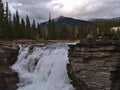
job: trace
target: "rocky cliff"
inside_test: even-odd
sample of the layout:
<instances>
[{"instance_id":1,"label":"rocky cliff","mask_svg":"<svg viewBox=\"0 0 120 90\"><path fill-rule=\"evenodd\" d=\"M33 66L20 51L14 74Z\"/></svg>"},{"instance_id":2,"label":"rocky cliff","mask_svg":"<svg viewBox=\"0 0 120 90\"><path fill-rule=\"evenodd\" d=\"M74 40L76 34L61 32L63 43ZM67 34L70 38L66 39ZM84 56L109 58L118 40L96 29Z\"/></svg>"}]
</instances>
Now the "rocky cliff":
<instances>
[{"instance_id":1,"label":"rocky cliff","mask_svg":"<svg viewBox=\"0 0 120 90\"><path fill-rule=\"evenodd\" d=\"M0 43L0 90L16 90L17 89L17 85L15 84L19 81L18 78L18 74L10 69L10 66L14 64L15 63L17 59L18 53L19 50L17 45L16 45L5 43L1 42L3 43Z\"/></svg>"},{"instance_id":2,"label":"rocky cliff","mask_svg":"<svg viewBox=\"0 0 120 90\"><path fill-rule=\"evenodd\" d=\"M25 45L23 46L31 45L30 49L31 48L32 49L34 47L38 47L45 46L46 43L48 43L48 41L43 41L43 42L32 40L18 40L16 41L0 41L0 90L16 90L18 88L16 84L19 82L18 74L10 68L15 62L16 62L19 50L19 46L17 45Z\"/></svg>"},{"instance_id":3,"label":"rocky cliff","mask_svg":"<svg viewBox=\"0 0 120 90\"><path fill-rule=\"evenodd\" d=\"M70 63L67 66L69 78L73 81L70 83L72 83L76 90L120 90L120 41L118 40L116 40L105 38L100 39L102 38L97 39L89 38L90 39L83 40L79 43L75 45L70 45L69 54L69 59Z\"/></svg>"}]
</instances>

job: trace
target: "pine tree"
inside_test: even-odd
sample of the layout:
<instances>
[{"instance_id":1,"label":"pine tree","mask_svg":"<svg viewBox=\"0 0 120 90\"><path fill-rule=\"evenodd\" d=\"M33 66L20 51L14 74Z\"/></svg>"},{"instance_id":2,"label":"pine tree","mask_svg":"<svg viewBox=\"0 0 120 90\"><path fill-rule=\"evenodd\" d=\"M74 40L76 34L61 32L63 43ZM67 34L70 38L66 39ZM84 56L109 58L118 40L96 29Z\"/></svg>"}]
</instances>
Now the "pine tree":
<instances>
[{"instance_id":1,"label":"pine tree","mask_svg":"<svg viewBox=\"0 0 120 90\"><path fill-rule=\"evenodd\" d=\"M39 40L45 37L44 36L43 34L44 34L42 31L39 23L37 23L37 32L39 39Z\"/></svg>"},{"instance_id":2,"label":"pine tree","mask_svg":"<svg viewBox=\"0 0 120 90\"><path fill-rule=\"evenodd\" d=\"M61 28L60 33L60 39L64 39L63 40L67 39L68 35L67 37L68 33L67 31L68 31L66 24L65 26L64 24Z\"/></svg>"},{"instance_id":3,"label":"pine tree","mask_svg":"<svg viewBox=\"0 0 120 90\"><path fill-rule=\"evenodd\" d=\"M47 39L51 39L52 26L52 24L51 15L49 13L49 17L48 26L47 35Z\"/></svg>"},{"instance_id":4,"label":"pine tree","mask_svg":"<svg viewBox=\"0 0 120 90\"><path fill-rule=\"evenodd\" d=\"M2 35L3 29L4 17L4 10L2 0L0 0L0 38L2 38L3 34Z\"/></svg>"},{"instance_id":5,"label":"pine tree","mask_svg":"<svg viewBox=\"0 0 120 90\"><path fill-rule=\"evenodd\" d=\"M15 39L16 37L16 27L17 29L16 24L16 18L14 14L13 16L13 20L12 25L12 29L11 34L12 32L12 37L10 38Z\"/></svg>"},{"instance_id":6,"label":"pine tree","mask_svg":"<svg viewBox=\"0 0 120 90\"><path fill-rule=\"evenodd\" d=\"M32 25L32 30L35 31L36 27L36 23L34 19Z\"/></svg>"},{"instance_id":7,"label":"pine tree","mask_svg":"<svg viewBox=\"0 0 120 90\"><path fill-rule=\"evenodd\" d=\"M36 39L37 38L36 35L36 23L34 19L32 25L31 35L32 39Z\"/></svg>"},{"instance_id":8,"label":"pine tree","mask_svg":"<svg viewBox=\"0 0 120 90\"><path fill-rule=\"evenodd\" d=\"M9 35L9 39L12 39L12 23L11 16L11 12L9 10L8 17L8 29Z\"/></svg>"},{"instance_id":9,"label":"pine tree","mask_svg":"<svg viewBox=\"0 0 120 90\"><path fill-rule=\"evenodd\" d=\"M54 19L51 19L51 15L49 13L49 16L48 26L47 30L48 28L47 33L47 38L51 40L57 39L56 38L56 32L55 34L56 30L55 32L55 26Z\"/></svg>"},{"instance_id":10,"label":"pine tree","mask_svg":"<svg viewBox=\"0 0 120 90\"><path fill-rule=\"evenodd\" d=\"M30 39L31 37L31 28L30 21L28 15L26 15L26 39Z\"/></svg>"},{"instance_id":11,"label":"pine tree","mask_svg":"<svg viewBox=\"0 0 120 90\"><path fill-rule=\"evenodd\" d=\"M56 38L55 27L54 18L51 22L51 33L50 31L51 36L50 34L51 38L49 39L55 40Z\"/></svg>"},{"instance_id":12,"label":"pine tree","mask_svg":"<svg viewBox=\"0 0 120 90\"><path fill-rule=\"evenodd\" d=\"M5 13L5 19L8 24L9 11L8 2L6 2L6 6Z\"/></svg>"},{"instance_id":13,"label":"pine tree","mask_svg":"<svg viewBox=\"0 0 120 90\"><path fill-rule=\"evenodd\" d=\"M13 26L12 30L13 28L12 34L13 32L13 39L20 39L19 32L20 34L20 23L19 14L17 10L16 9L16 13L17 14L13 15L13 23L12 28Z\"/></svg>"},{"instance_id":14,"label":"pine tree","mask_svg":"<svg viewBox=\"0 0 120 90\"><path fill-rule=\"evenodd\" d=\"M21 19L20 30L20 34L19 32L21 39L25 39L26 32L25 31L25 24L24 19Z\"/></svg>"},{"instance_id":15,"label":"pine tree","mask_svg":"<svg viewBox=\"0 0 120 90\"><path fill-rule=\"evenodd\" d=\"M4 18L4 25L3 23L4 27L4 32L3 30L4 37L2 38L6 39L9 39L10 37L10 33L9 28L10 30L9 21L10 17L9 16L9 11L8 2L6 2L6 5Z\"/></svg>"}]
</instances>

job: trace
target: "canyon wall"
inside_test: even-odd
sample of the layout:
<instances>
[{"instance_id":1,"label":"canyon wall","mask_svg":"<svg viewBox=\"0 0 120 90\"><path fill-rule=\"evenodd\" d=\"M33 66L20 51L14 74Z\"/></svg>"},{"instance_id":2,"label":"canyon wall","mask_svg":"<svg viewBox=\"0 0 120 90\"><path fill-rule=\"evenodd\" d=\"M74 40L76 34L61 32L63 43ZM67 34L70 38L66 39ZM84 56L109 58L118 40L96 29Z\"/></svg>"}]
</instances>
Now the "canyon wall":
<instances>
[{"instance_id":1,"label":"canyon wall","mask_svg":"<svg viewBox=\"0 0 120 90\"><path fill-rule=\"evenodd\" d=\"M17 88L16 82L17 84L19 80L18 79L18 74L10 69L11 66L16 62L18 54L19 49L17 45L13 45L10 43L11 44L5 43L0 43L0 90L16 90Z\"/></svg>"},{"instance_id":2,"label":"canyon wall","mask_svg":"<svg viewBox=\"0 0 120 90\"><path fill-rule=\"evenodd\" d=\"M119 40L107 39L96 39L90 38L88 39L82 40L81 42L75 45L69 45L70 49L69 50L69 62L71 62L67 65L68 75L71 80L71 82L76 90L120 90L120 42Z\"/></svg>"}]
</instances>

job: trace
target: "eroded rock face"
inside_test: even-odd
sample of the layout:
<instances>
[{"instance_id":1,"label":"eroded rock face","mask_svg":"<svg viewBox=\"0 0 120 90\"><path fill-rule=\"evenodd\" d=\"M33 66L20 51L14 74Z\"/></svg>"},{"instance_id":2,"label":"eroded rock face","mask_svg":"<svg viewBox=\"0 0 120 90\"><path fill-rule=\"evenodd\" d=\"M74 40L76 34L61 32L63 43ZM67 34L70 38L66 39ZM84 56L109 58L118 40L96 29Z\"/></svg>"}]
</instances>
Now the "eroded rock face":
<instances>
[{"instance_id":1,"label":"eroded rock face","mask_svg":"<svg viewBox=\"0 0 120 90\"><path fill-rule=\"evenodd\" d=\"M99 39L93 39L89 40L84 40L79 43L76 45L70 45L69 54L69 59L70 63L67 65L68 73L69 77L72 81L73 86L77 89L75 90L120 90L120 41L116 40L111 40L107 39L103 40Z\"/></svg>"},{"instance_id":2,"label":"eroded rock face","mask_svg":"<svg viewBox=\"0 0 120 90\"><path fill-rule=\"evenodd\" d=\"M1 43L0 44L0 90L16 90L17 88L16 82L17 84L19 80L18 79L18 74L10 69L10 66L14 64L16 62L18 54L19 49L17 45L13 45L13 46L9 44Z\"/></svg>"}]
</instances>

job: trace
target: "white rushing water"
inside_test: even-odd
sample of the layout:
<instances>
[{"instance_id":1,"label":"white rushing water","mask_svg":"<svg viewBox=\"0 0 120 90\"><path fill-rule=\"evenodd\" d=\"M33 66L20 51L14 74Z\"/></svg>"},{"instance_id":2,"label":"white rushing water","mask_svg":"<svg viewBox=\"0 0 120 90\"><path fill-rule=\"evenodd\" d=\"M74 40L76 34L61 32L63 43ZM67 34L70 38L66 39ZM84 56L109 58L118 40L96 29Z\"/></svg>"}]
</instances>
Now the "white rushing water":
<instances>
[{"instance_id":1,"label":"white rushing water","mask_svg":"<svg viewBox=\"0 0 120 90\"><path fill-rule=\"evenodd\" d=\"M67 45L61 45L57 44L59 45L50 45L45 47L41 47L29 48L32 46L26 46L28 47L22 46L20 46L20 48L17 62L12 66L12 69L19 73L20 84L19 82L18 84L19 87L18 90L73 90L73 88L68 77L67 73L66 66L68 62L68 49Z\"/></svg>"}]
</instances>

